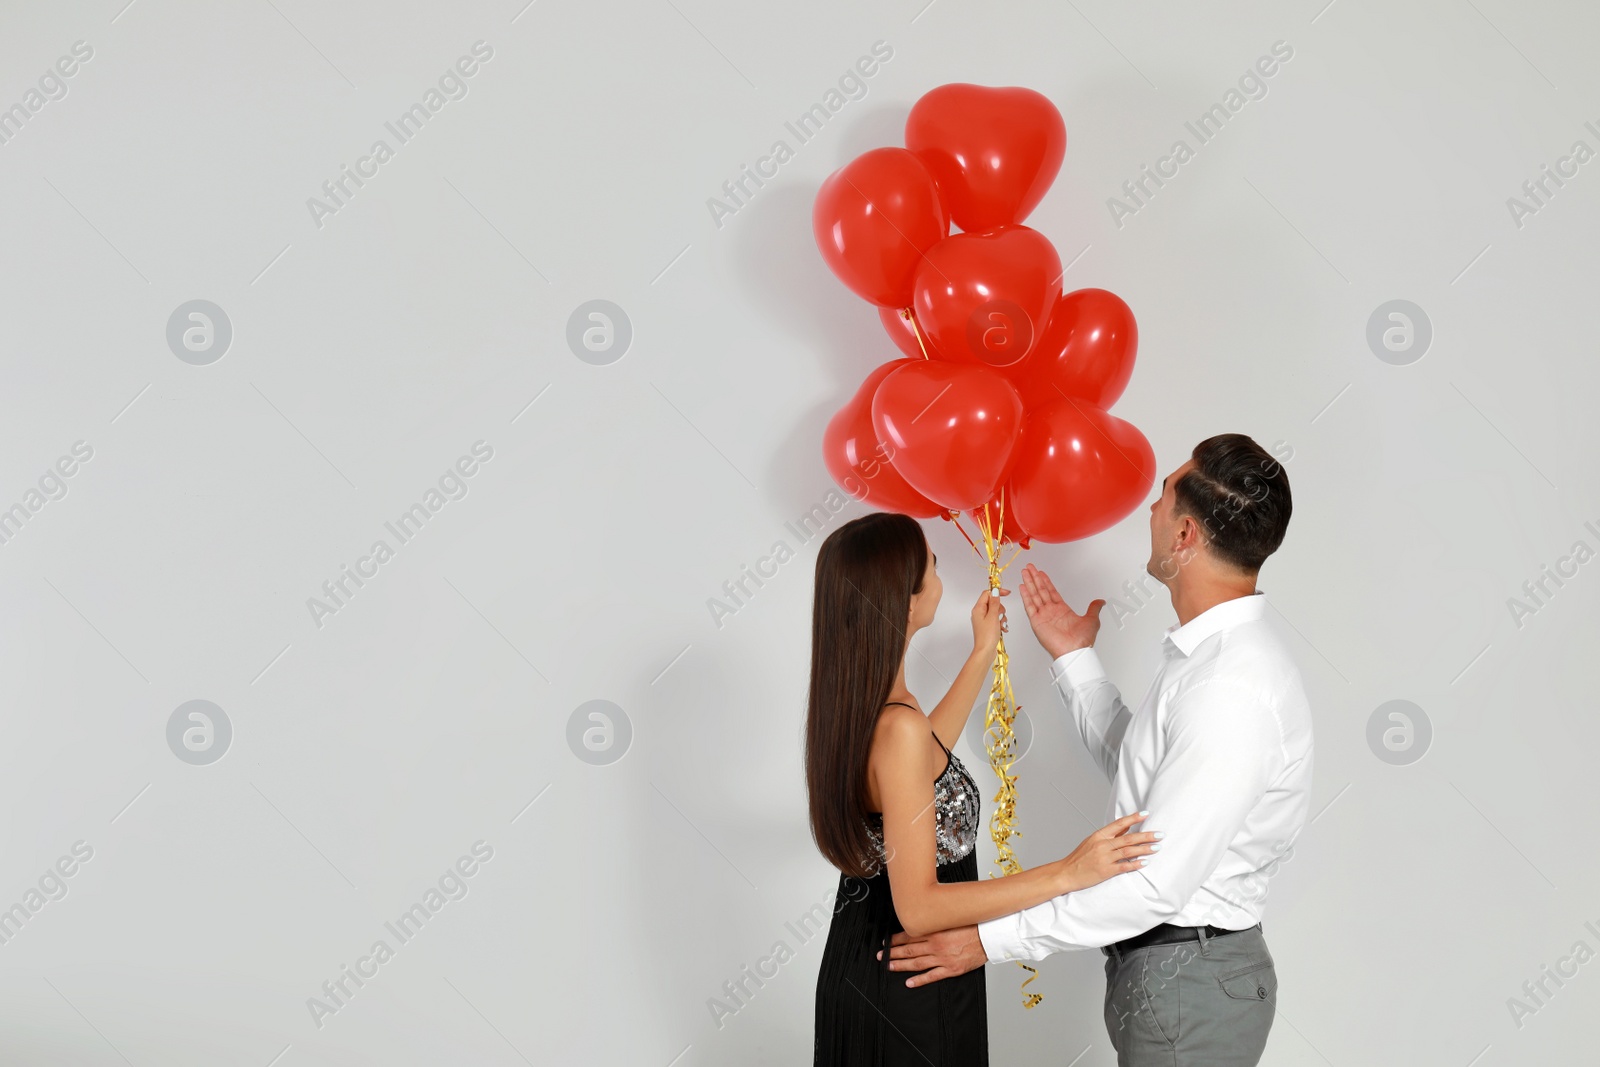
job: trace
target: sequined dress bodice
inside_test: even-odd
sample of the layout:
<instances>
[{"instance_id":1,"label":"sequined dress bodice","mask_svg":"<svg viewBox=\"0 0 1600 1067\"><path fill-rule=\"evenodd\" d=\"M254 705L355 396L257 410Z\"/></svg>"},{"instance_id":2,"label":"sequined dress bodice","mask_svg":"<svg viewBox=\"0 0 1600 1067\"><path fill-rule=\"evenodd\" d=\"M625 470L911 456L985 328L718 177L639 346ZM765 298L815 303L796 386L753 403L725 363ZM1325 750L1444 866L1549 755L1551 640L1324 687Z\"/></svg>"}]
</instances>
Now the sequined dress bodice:
<instances>
[{"instance_id":1,"label":"sequined dress bodice","mask_svg":"<svg viewBox=\"0 0 1600 1067\"><path fill-rule=\"evenodd\" d=\"M947 756L947 765L934 784L934 809L938 865L942 866L959 862L974 850L980 822L980 799L975 782L957 756L938 742ZM882 869L885 858L881 813L872 812L866 815L867 831L878 857L878 870Z\"/></svg>"}]
</instances>

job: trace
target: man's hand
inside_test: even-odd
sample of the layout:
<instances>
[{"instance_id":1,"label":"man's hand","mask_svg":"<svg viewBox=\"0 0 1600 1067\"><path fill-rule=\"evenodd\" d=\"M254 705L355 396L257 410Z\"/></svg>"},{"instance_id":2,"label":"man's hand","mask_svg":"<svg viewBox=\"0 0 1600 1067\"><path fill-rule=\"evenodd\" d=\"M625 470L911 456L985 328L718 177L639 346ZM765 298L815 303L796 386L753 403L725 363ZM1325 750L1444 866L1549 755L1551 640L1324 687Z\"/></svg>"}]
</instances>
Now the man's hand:
<instances>
[{"instance_id":1,"label":"man's hand","mask_svg":"<svg viewBox=\"0 0 1600 1067\"><path fill-rule=\"evenodd\" d=\"M1106 601L1102 599L1093 600L1082 615L1076 613L1066 604L1047 575L1029 563L1024 567L1021 579L1021 598L1034 634L1053 660L1068 652L1093 645L1100 626L1099 614Z\"/></svg>"},{"instance_id":2,"label":"man's hand","mask_svg":"<svg viewBox=\"0 0 1600 1067\"><path fill-rule=\"evenodd\" d=\"M895 971L922 971L907 979L906 986L914 987L963 974L982 966L987 962L987 955L979 938L977 927L973 925L934 933L916 939L904 932L896 933L891 940L889 969Z\"/></svg>"}]
</instances>

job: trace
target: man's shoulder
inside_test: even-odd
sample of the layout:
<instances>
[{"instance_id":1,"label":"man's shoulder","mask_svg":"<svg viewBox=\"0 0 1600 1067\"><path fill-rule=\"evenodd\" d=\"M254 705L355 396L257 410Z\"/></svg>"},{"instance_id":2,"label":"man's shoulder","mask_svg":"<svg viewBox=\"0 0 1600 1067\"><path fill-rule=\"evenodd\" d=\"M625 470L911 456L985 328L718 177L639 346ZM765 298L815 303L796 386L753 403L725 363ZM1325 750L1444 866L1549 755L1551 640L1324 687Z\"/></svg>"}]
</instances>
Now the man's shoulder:
<instances>
[{"instance_id":1,"label":"man's shoulder","mask_svg":"<svg viewBox=\"0 0 1600 1067\"><path fill-rule=\"evenodd\" d=\"M1182 680L1187 683L1200 684L1219 682L1277 692L1289 685L1299 686L1300 671L1281 630L1268 619L1263 618L1238 625L1215 635L1194 652L1195 666Z\"/></svg>"},{"instance_id":2,"label":"man's shoulder","mask_svg":"<svg viewBox=\"0 0 1600 1067\"><path fill-rule=\"evenodd\" d=\"M1278 720L1281 731L1287 734L1309 725L1309 708L1299 667L1278 629L1264 619L1234 627L1209 639L1196 653L1193 669L1182 675L1169 697L1176 706L1187 704L1200 695L1215 696L1224 693L1238 696L1240 705L1253 708Z\"/></svg>"}]
</instances>

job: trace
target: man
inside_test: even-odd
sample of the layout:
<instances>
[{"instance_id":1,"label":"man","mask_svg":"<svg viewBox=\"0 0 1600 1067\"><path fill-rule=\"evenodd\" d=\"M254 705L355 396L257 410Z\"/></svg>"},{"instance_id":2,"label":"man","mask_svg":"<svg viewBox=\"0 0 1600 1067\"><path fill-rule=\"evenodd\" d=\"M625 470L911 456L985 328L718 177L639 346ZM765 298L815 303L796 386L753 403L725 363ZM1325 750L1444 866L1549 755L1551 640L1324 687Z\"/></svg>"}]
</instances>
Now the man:
<instances>
[{"instance_id":1,"label":"man","mask_svg":"<svg viewBox=\"0 0 1600 1067\"><path fill-rule=\"evenodd\" d=\"M1162 666L1138 710L1129 711L1093 649L1103 599L1077 614L1064 602L1047 576L1029 565L1020 581L1023 603L1035 635L1054 660L1051 673L1084 743L1111 779L1113 816L1148 811L1142 829L1162 832L1161 848L1143 869L983 924L914 938L900 933L892 941L890 969L919 972L907 984L919 985L970 971L986 961L1037 960L1055 951L1102 947L1108 984L1105 1021L1121 1067L1258 1064L1275 1014L1277 977L1259 922L1268 880L1307 818L1312 764L1312 723L1299 672L1270 621L1256 581L1261 564L1281 544L1292 510L1287 473L1254 440L1229 433L1201 442L1187 461L1163 480L1161 498L1151 505L1149 573L1167 587L1179 622L1165 631Z\"/></svg>"}]
</instances>

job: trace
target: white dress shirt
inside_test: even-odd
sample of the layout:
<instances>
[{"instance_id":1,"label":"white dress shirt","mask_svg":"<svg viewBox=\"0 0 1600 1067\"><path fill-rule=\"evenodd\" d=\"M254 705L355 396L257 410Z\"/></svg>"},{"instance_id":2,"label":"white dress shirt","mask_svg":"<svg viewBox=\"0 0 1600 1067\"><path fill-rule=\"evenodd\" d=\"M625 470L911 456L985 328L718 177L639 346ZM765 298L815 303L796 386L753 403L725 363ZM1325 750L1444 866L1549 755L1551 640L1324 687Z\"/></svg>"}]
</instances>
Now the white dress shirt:
<instances>
[{"instance_id":1,"label":"white dress shirt","mask_svg":"<svg viewBox=\"0 0 1600 1067\"><path fill-rule=\"evenodd\" d=\"M990 962L1040 958L1057 951L1107 945L1164 924L1245 929L1259 923L1268 880L1304 824L1308 812L1313 750L1312 722L1299 671L1266 614L1265 596L1260 591L1220 603L1165 633L1162 665L1138 710L1130 713L1091 647L1065 653L1052 664L1052 677L1086 746L1113 782L1108 821L1143 810L1150 813L1139 830L1164 831L1161 847L1144 868L979 925L979 935Z\"/></svg>"}]
</instances>

